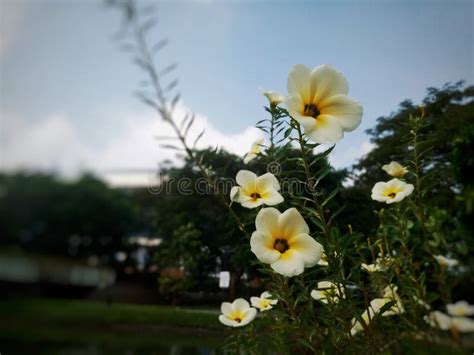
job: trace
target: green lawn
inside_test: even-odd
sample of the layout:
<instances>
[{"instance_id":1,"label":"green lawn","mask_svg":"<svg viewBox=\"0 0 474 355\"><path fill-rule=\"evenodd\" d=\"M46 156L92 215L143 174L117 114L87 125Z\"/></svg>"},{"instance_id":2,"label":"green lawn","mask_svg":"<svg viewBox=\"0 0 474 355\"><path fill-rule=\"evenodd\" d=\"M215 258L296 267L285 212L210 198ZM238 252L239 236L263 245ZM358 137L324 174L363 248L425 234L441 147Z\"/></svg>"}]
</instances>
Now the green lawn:
<instances>
[{"instance_id":1,"label":"green lawn","mask_svg":"<svg viewBox=\"0 0 474 355\"><path fill-rule=\"evenodd\" d=\"M65 354L69 352L63 349L79 347L75 353L87 353L91 346L99 349L99 354L124 354L131 349L134 353L144 354L167 353L171 347L182 349L183 353L192 353L197 349L215 349L221 345L228 330L218 322L218 310L203 310L157 306L118 304L107 305L103 303L84 301L34 299L36 300L0 301L0 343L5 354L15 354L34 353L38 353L39 349L45 350L44 354Z\"/></svg>"},{"instance_id":2,"label":"green lawn","mask_svg":"<svg viewBox=\"0 0 474 355\"><path fill-rule=\"evenodd\" d=\"M89 354L98 355L110 354L122 355L187 354L212 354L220 347L231 330L220 324L217 318L219 313L217 309L213 310L121 304L108 304L96 302L71 300L34 299L34 300L0 301L0 354L71 355ZM400 354L423 354L427 355L468 354L472 352L415 341L405 341L398 346Z\"/></svg>"}]
</instances>

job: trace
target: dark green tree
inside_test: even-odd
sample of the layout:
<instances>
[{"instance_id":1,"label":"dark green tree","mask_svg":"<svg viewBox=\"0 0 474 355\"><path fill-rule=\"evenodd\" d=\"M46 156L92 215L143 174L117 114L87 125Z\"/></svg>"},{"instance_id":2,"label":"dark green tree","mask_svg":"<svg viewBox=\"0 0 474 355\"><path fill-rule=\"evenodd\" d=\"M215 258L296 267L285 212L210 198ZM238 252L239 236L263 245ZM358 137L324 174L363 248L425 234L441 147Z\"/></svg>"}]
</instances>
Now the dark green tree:
<instances>
[{"instance_id":1,"label":"dark green tree","mask_svg":"<svg viewBox=\"0 0 474 355\"><path fill-rule=\"evenodd\" d=\"M474 86L466 86L462 81L455 84L447 84L440 88L428 88L426 97L419 106L408 100L402 102L398 110L387 116L378 117L376 127L366 130L376 147L353 167L352 174L354 186L345 190L343 194L348 203L344 216L352 219L352 224L356 230L369 234L373 232L378 222L373 212L378 203L370 200L370 190L377 181L386 181L391 178L380 168L394 159L409 167L411 155L404 144L410 129L407 123L410 116L419 116L423 114L426 124L421 130L424 143L423 149L424 160L430 164L420 166L425 190L429 190L429 206L435 206L443 209L449 216L451 223L460 223L472 233L473 222L472 215L473 187L472 181L474 162L473 142L474 138Z\"/></svg>"}]
</instances>

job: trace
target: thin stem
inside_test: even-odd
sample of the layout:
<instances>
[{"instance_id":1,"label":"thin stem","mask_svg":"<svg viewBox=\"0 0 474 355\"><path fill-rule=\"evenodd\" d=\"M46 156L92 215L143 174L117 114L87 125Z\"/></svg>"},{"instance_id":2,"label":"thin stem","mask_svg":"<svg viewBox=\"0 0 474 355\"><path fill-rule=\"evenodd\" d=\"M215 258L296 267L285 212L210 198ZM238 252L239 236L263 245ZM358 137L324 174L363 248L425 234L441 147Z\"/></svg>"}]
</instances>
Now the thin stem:
<instances>
[{"instance_id":1,"label":"thin stem","mask_svg":"<svg viewBox=\"0 0 474 355\"><path fill-rule=\"evenodd\" d=\"M156 98L158 103L155 108L160 116L167 122L170 124L183 147L187 155L192 162L194 162L205 179L207 183L212 189L217 196L220 202L229 212L241 231L250 239L250 236L246 229L245 225L234 211L224 195L220 191L216 189L214 180L211 178L201 160L197 158L193 150L189 146L186 141L186 138L180 130L173 118L173 112L168 107L168 103L164 95L163 91L155 65L146 40L140 27L136 16L132 16L132 23L133 31L139 50L140 58L145 66L146 71L149 75L154 89Z\"/></svg>"},{"instance_id":2,"label":"thin stem","mask_svg":"<svg viewBox=\"0 0 474 355\"><path fill-rule=\"evenodd\" d=\"M313 177L311 173L309 164L308 163L307 151L305 145L304 137L299 124L297 124L298 139L302 156L307 183L311 181ZM310 186L313 202L316 207L318 212L318 216L321 222L323 229L324 233L328 239L330 238L329 227L325 217L324 210L322 205L317 197L317 194L315 190L315 186L313 187Z\"/></svg>"}]
</instances>

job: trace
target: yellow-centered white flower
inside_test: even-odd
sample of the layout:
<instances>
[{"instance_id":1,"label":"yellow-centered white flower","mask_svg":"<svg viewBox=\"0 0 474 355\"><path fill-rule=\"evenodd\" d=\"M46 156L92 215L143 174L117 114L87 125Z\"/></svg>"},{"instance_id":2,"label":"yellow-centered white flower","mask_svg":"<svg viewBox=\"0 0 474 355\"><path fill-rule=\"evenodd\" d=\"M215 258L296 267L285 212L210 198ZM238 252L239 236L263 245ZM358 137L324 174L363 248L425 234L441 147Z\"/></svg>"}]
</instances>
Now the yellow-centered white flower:
<instances>
[{"instance_id":1,"label":"yellow-centered white flower","mask_svg":"<svg viewBox=\"0 0 474 355\"><path fill-rule=\"evenodd\" d=\"M250 243L252 251L261 262L266 264L270 264L271 268L278 273L288 277L296 276L302 273L306 267L311 267L317 264L321 257L323 250L322 245L312 238L309 234L309 228L301 215L295 208L291 208L282 213L274 208L264 208L258 214L256 218L256 231L252 234Z\"/></svg>"},{"instance_id":2,"label":"yellow-centered white flower","mask_svg":"<svg viewBox=\"0 0 474 355\"><path fill-rule=\"evenodd\" d=\"M259 139L258 139L252 144L249 152L244 156L244 161L243 159L244 164L247 164L258 156L259 152L260 154L262 150L262 146L264 142L264 140L265 139L261 138Z\"/></svg>"},{"instance_id":3,"label":"yellow-centered white flower","mask_svg":"<svg viewBox=\"0 0 474 355\"><path fill-rule=\"evenodd\" d=\"M262 94L267 98L271 107L275 107L285 101L285 97L280 94L280 93L273 91L264 91Z\"/></svg>"},{"instance_id":4,"label":"yellow-centered white flower","mask_svg":"<svg viewBox=\"0 0 474 355\"><path fill-rule=\"evenodd\" d=\"M249 303L245 299L239 298L230 303L228 302L223 302L221 305L221 311L222 313L219 317L219 321L225 325L233 327L240 327L249 324L255 317L258 311L254 308L250 307Z\"/></svg>"},{"instance_id":5,"label":"yellow-centered white flower","mask_svg":"<svg viewBox=\"0 0 474 355\"><path fill-rule=\"evenodd\" d=\"M467 301L459 301L453 304L447 304L446 307L448 313L452 316L470 316L474 315L474 305L470 305Z\"/></svg>"},{"instance_id":6,"label":"yellow-centered white flower","mask_svg":"<svg viewBox=\"0 0 474 355\"><path fill-rule=\"evenodd\" d=\"M371 197L372 199L380 202L384 202L388 204L399 202L412 193L414 189L414 186L398 179L395 178L387 182L377 182L372 189L372 193Z\"/></svg>"},{"instance_id":7,"label":"yellow-centered white flower","mask_svg":"<svg viewBox=\"0 0 474 355\"><path fill-rule=\"evenodd\" d=\"M240 170L236 177L236 181L239 186L234 186L231 190L230 196L232 201L240 203L243 207L250 208L254 208L263 205L263 204L271 206L276 205L284 201L284 199L278 191L280 190L280 184L274 175L270 173L267 173L259 177L252 172L245 170Z\"/></svg>"},{"instance_id":8,"label":"yellow-centered white flower","mask_svg":"<svg viewBox=\"0 0 474 355\"><path fill-rule=\"evenodd\" d=\"M266 291L262 293L260 297L251 297L251 302L252 306L260 310L260 311L264 311L272 309L274 305L278 304L278 300L274 299L272 299L272 295L268 292Z\"/></svg>"},{"instance_id":9,"label":"yellow-centered white flower","mask_svg":"<svg viewBox=\"0 0 474 355\"><path fill-rule=\"evenodd\" d=\"M345 294L343 285L334 283L327 281L322 281L317 284L317 289L311 291L311 297L316 300L325 303L337 303L340 298L345 298Z\"/></svg>"},{"instance_id":10,"label":"yellow-centered white flower","mask_svg":"<svg viewBox=\"0 0 474 355\"><path fill-rule=\"evenodd\" d=\"M353 130L358 127L361 121L363 110L361 104L347 96L349 89L347 79L339 72L328 65L321 65L311 70L305 65L299 64L292 67L289 73L287 85L288 93L285 103L290 114L304 129L306 135L317 143L334 143L342 139L344 132Z\"/></svg>"},{"instance_id":11,"label":"yellow-centered white flower","mask_svg":"<svg viewBox=\"0 0 474 355\"><path fill-rule=\"evenodd\" d=\"M398 162L393 161L388 164L382 166L382 169L386 172L391 176L399 178L404 176L407 172L408 174L408 169L405 167L399 164Z\"/></svg>"},{"instance_id":12,"label":"yellow-centered white flower","mask_svg":"<svg viewBox=\"0 0 474 355\"><path fill-rule=\"evenodd\" d=\"M441 267L445 267L450 268L458 265L459 263L459 261L455 259L450 258L440 255L434 255L434 257L437 261Z\"/></svg>"}]
</instances>

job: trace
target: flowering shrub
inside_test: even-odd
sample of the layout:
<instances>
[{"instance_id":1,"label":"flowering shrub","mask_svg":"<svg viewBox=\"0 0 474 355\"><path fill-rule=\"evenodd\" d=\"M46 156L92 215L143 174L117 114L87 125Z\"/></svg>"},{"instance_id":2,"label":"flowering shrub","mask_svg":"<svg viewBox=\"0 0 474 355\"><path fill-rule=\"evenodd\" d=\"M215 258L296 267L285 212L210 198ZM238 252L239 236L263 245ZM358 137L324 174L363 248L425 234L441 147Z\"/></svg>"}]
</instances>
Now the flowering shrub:
<instances>
[{"instance_id":1,"label":"flowering shrub","mask_svg":"<svg viewBox=\"0 0 474 355\"><path fill-rule=\"evenodd\" d=\"M125 8L137 46L137 64L149 75L154 91L153 96L140 92L139 97L173 127L179 145L169 147L184 152L201 174L218 202L224 206L246 239L244 247L255 255L253 264L259 270L266 292L250 299L251 303L242 298L222 303L220 321L225 326L234 328L222 351L232 353L277 353L286 354L315 353L384 353L402 341L420 340L454 345L466 343L465 333L474 332L473 307L454 293L454 287L465 275L467 271L448 243L449 232L441 228L437 217L441 213L423 202L434 190L428 185L424 169L432 163L426 160L426 153L430 148L429 138L423 134L426 124L423 109L418 117L411 117L404 123L411 128L404 142L410 154L401 162L379 161L390 180L373 182L371 198L379 203L380 208L374 215L380 222L375 235L361 235L349 225L339 225L337 219L344 206L329 210L339 190L325 191L320 186L331 170L325 163L337 142L360 125L363 111L361 104L348 96L350 86L343 74L328 65L320 65L311 70L306 65L295 65L289 72L286 97L273 91L266 92L269 118L259 121L257 125L268 137L255 142L243 159L248 168L237 173L235 186L225 194L217 185L217 173L193 148L204 132L191 141L188 133L194 119L191 115L178 124L174 116L174 108L179 99L178 94L168 98L166 89L176 85L163 86L145 37L148 22L140 23L131 1L125 1ZM259 176L251 170L257 164L267 164L269 172ZM298 188L282 189L283 178L292 177ZM293 160L298 168L294 171L282 171L283 161ZM251 224L239 215L253 212ZM294 147L298 147L298 157L290 154Z\"/></svg>"},{"instance_id":2,"label":"flowering shrub","mask_svg":"<svg viewBox=\"0 0 474 355\"><path fill-rule=\"evenodd\" d=\"M255 322L229 338L226 349L231 352L261 353L271 350L282 353L382 352L403 339L423 339L427 341L461 341L461 334L474 332L473 307L465 301L443 305L453 299L450 279L456 278L459 261L437 254L444 249L433 243L432 233L438 233L429 222L429 211L423 204L423 196L429 192L423 185L422 165L428 164L419 148L425 145L420 131L424 124L423 114L406 122L412 127L407 141L413 156L407 157L406 166L394 161L381 166L392 180L374 182L371 198L381 203L378 213L380 225L377 235L365 237L349 229L344 233L337 223L337 213L330 212L327 206L338 190L327 193L317 187L327 172L314 170L315 162L328 156L334 147L328 147L314 159L309 154L322 143L333 143L343 138L343 132L354 130L361 122L362 106L348 96L348 83L342 74L326 64L311 70L301 64L290 69L288 81L288 97L283 101L280 94L265 95L269 100L267 111L272 117L258 123L265 133L279 131L280 135L271 133L267 145L262 139L252 147L253 159L269 162L285 159L284 151L292 144L299 144L300 156L297 160L305 180L301 182L307 189L285 194L275 176L269 173L260 178L246 170L238 173L237 185L232 191L231 200L249 208L267 205L294 206L281 213L276 207L260 208L255 216L255 230L250 238L250 249L255 254L261 273L265 275L267 291L260 298L252 297L252 306L266 313L259 315L269 322ZM446 308L449 315L433 308ZM275 303L270 305L269 297L274 297ZM266 190L270 201L265 203ZM265 332L265 337L255 336Z\"/></svg>"}]
</instances>

